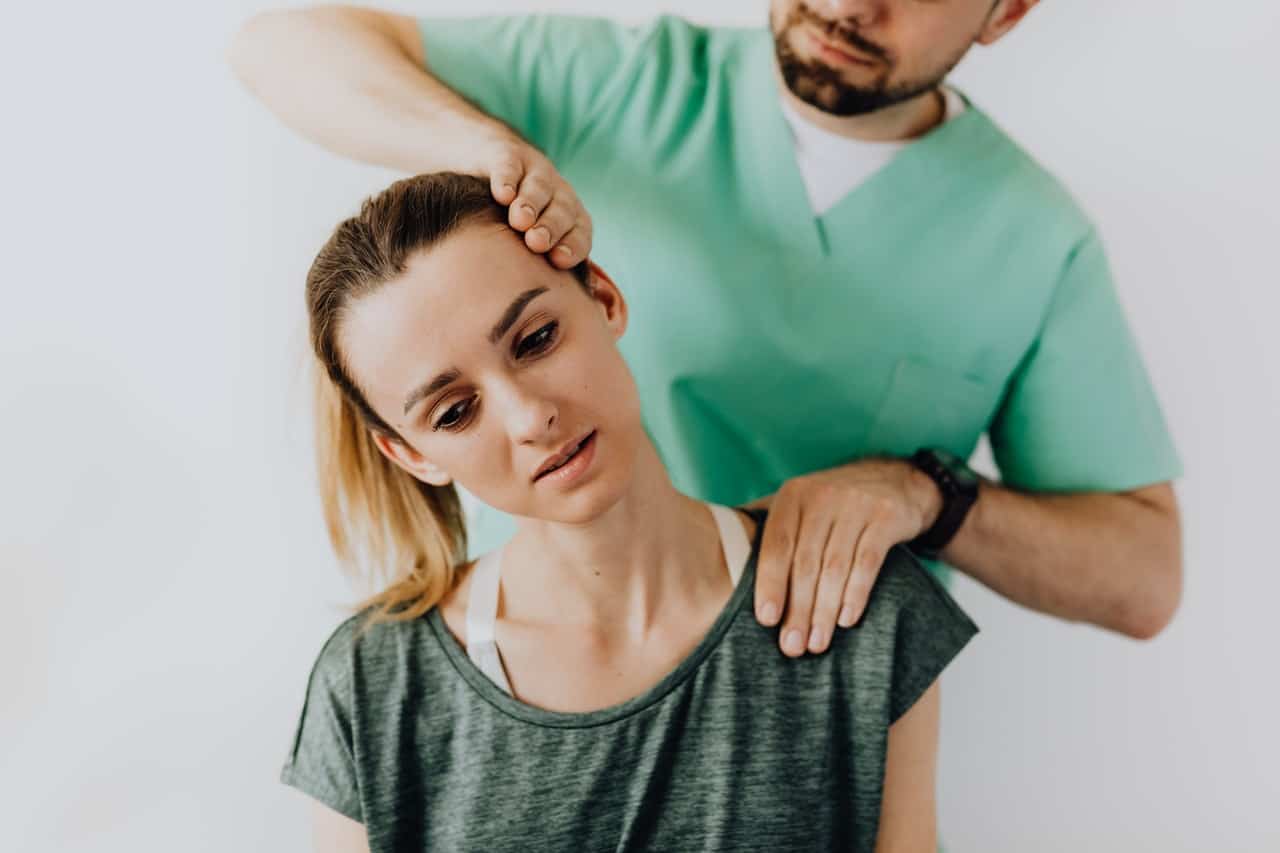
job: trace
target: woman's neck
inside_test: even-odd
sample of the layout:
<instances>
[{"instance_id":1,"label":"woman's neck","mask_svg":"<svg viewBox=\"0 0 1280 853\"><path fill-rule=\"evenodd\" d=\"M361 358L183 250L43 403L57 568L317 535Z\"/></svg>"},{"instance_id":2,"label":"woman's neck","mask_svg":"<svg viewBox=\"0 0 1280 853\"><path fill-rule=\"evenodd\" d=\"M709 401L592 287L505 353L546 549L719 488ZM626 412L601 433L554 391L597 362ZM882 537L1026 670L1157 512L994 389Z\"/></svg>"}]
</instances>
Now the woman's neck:
<instances>
[{"instance_id":1,"label":"woman's neck","mask_svg":"<svg viewBox=\"0 0 1280 853\"><path fill-rule=\"evenodd\" d=\"M675 490L654 448L646 441L635 464L636 474L628 493L601 516L583 525L523 519L516 535L503 551L503 618L535 624L580 627L642 640L651 631L658 613L681 613L713 597L720 599L731 589L723 562L718 527L704 504Z\"/></svg>"}]
</instances>

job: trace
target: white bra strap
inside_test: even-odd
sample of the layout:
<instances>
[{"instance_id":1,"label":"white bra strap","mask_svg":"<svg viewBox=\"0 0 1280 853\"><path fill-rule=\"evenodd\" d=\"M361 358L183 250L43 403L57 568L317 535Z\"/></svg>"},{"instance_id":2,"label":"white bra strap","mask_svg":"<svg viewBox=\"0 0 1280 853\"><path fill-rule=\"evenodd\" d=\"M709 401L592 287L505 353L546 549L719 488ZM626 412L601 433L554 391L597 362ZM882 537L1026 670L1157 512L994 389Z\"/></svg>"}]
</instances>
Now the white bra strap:
<instances>
[{"instance_id":1,"label":"white bra strap","mask_svg":"<svg viewBox=\"0 0 1280 853\"><path fill-rule=\"evenodd\" d=\"M489 679L508 694L513 694L496 644L496 628L502 552L498 550L482 556L473 567L465 619L468 656ZM727 506L708 504L719 531L723 554L734 587L736 587L750 556L751 546L737 512Z\"/></svg>"},{"instance_id":2,"label":"white bra strap","mask_svg":"<svg viewBox=\"0 0 1280 853\"><path fill-rule=\"evenodd\" d=\"M512 692L497 649L495 628L497 615L501 562L501 551L488 553L480 558L473 568L466 614L466 634L468 655L481 671L508 694Z\"/></svg>"},{"instance_id":3,"label":"white bra strap","mask_svg":"<svg viewBox=\"0 0 1280 853\"><path fill-rule=\"evenodd\" d=\"M708 504L719 530L722 548L733 586L736 587L750 556L751 545L737 512L726 506L715 504Z\"/></svg>"}]
</instances>

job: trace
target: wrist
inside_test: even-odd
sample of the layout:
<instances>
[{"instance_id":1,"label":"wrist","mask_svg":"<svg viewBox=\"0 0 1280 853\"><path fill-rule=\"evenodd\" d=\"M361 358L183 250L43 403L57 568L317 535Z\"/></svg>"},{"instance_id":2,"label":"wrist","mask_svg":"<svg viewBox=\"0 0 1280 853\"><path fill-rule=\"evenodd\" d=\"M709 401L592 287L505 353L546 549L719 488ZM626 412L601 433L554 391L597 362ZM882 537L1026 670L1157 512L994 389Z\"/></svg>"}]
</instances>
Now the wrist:
<instances>
[{"instance_id":1,"label":"wrist","mask_svg":"<svg viewBox=\"0 0 1280 853\"><path fill-rule=\"evenodd\" d=\"M433 141L427 144L436 152L433 158L441 164L434 171L455 171L460 173L489 177L496 165L527 144L508 126L480 113L473 114L450 114L439 127L433 129Z\"/></svg>"},{"instance_id":2,"label":"wrist","mask_svg":"<svg viewBox=\"0 0 1280 853\"><path fill-rule=\"evenodd\" d=\"M955 537L978 498L980 478L965 464L964 460L941 448L921 448L907 462L933 482L936 495L936 509L932 514L932 522L910 543L918 552L934 559Z\"/></svg>"},{"instance_id":3,"label":"wrist","mask_svg":"<svg viewBox=\"0 0 1280 853\"><path fill-rule=\"evenodd\" d=\"M919 526L917 536L930 529L938 519L944 506L944 498L940 489L935 481L908 460L901 460L900 464L904 466L908 472L908 490L911 500L919 515Z\"/></svg>"}]
</instances>

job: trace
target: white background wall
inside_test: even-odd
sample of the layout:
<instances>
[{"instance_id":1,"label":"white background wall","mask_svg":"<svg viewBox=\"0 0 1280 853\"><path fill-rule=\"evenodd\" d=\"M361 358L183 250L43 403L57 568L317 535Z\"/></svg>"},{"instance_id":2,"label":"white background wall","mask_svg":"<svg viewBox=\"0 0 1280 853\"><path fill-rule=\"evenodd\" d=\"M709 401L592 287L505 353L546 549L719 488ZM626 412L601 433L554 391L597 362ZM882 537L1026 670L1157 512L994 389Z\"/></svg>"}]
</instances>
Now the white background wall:
<instances>
[{"instance_id":1,"label":"white background wall","mask_svg":"<svg viewBox=\"0 0 1280 853\"><path fill-rule=\"evenodd\" d=\"M303 851L307 832L302 798L276 783L313 655L349 597L325 543L311 477L301 293L304 269L332 226L393 175L342 161L291 135L236 86L220 55L236 24L266 3L52 4L7 13L0 69L4 89L3 290L0 318L0 850ZM971 56L955 79L1072 187L1104 232L1128 309L1189 471L1178 487L1186 516L1186 600L1174 626L1148 645L1028 614L962 578L955 589L984 632L947 674L940 792L943 832L951 851L1280 851L1280 739L1274 615L1279 604L1280 346L1276 339L1280 124L1275 111L1280 17L1273 1L1047 0L1006 43ZM649 2L625 4L628 18L677 7L696 19L762 22L764 1ZM437 13L551 7L529 2L441 1L399 7ZM565 0L554 9L601 12L600 3Z\"/></svg>"}]
</instances>

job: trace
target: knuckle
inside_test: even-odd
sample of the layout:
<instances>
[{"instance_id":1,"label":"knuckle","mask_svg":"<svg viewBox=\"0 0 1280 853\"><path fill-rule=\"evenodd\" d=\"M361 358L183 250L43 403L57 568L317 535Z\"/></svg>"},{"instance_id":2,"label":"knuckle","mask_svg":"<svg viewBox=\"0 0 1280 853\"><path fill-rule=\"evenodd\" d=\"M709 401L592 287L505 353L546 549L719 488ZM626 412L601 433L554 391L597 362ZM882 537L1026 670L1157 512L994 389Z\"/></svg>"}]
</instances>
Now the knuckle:
<instances>
[{"instance_id":1,"label":"knuckle","mask_svg":"<svg viewBox=\"0 0 1280 853\"><path fill-rule=\"evenodd\" d=\"M508 176L521 173L523 170L523 164L514 154L507 152L498 156L494 168L494 172L504 176Z\"/></svg>"},{"instance_id":2,"label":"knuckle","mask_svg":"<svg viewBox=\"0 0 1280 853\"><path fill-rule=\"evenodd\" d=\"M773 550L775 553L788 554L792 551L794 544L793 538L789 530L783 529L778 529L775 533L772 540L773 544Z\"/></svg>"},{"instance_id":3,"label":"knuckle","mask_svg":"<svg viewBox=\"0 0 1280 853\"><path fill-rule=\"evenodd\" d=\"M842 556L837 556L829 555L824 557L822 567L824 573L835 575L848 572L850 568L847 559Z\"/></svg>"},{"instance_id":4,"label":"knuckle","mask_svg":"<svg viewBox=\"0 0 1280 853\"><path fill-rule=\"evenodd\" d=\"M821 563L817 555L810 552L797 553L793 568L793 574L797 579L806 581L811 580L817 576L820 570Z\"/></svg>"},{"instance_id":5,"label":"knuckle","mask_svg":"<svg viewBox=\"0 0 1280 853\"><path fill-rule=\"evenodd\" d=\"M860 570L852 573L846 588L847 593L855 594L858 597L862 597L870 588L874 579L869 572Z\"/></svg>"},{"instance_id":6,"label":"knuckle","mask_svg":"<svg viewBox=\"0 0 1280 853\"><path fill-rule=\"evenodd\" d=\"M563 206L553 201L543 213L540 221L544 224L552 226L554 230L561 232L567 231L572 223L572 213Z\"/></svg>"},{"instance_id":7,"label":"knuckle","mask_svg":"<svg viewBox=\"0 0 1280 853\"><path fill-rule=\"evenodd\" d=\"M527 173L521 186L521 193L528 198L537 198L541 201L545 201L549 196L548 182L543 174L532 170Z\"/></svg>"},{"instance_id":8,"label":"knuckle","mask_svg":"<svg viewBox=\"0 0 1280 853\"><path fill-rule=\"evenodd\" d=\"M829 481L819 481L809 485L808 490L817 500L828 501L836 497L841 493L842 489L835 484Z\"/></svg>"}]
</instances>

